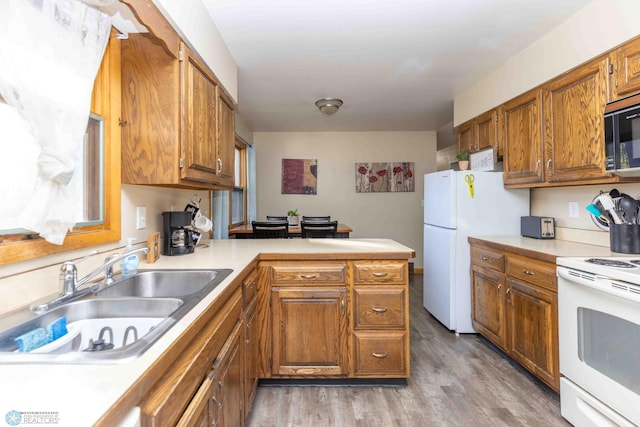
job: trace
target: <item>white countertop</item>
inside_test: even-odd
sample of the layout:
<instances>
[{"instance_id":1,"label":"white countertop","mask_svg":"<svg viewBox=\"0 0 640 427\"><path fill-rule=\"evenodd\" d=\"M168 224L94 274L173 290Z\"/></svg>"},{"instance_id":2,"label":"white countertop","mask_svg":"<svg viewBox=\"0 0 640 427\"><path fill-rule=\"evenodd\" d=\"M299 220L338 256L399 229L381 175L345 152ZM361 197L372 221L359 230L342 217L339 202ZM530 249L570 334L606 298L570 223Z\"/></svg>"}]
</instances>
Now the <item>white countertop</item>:
<instances>
[{"instance_id":1,"label":"white countertop","mask_svg":"<svg viewBox=\"0 0 640 427\"><path fill-rule=\"evenodd\" d=\"M347 258L354 258L358 254L406 254L409 259L414 250L388 239L318 239L232 240L211 240L209 248L197 248L194 254L173 257L163 256L154 264L141 263L139 269L202 268L230 268L234 271L193 309L161 337L139 358L123 364L66 365L54 364L0 364L0 416L4 417L9 411L30 412L57 412L60 426L78 426L94 424L196 318L237 276L258 254L295 254L304 255L342 254Z\"/></svg>"},{"instance_id":2,"label":"white countertop","mask_svg":"<svg viewBox=\"0 0 640 427\"><path fill-rule=\"evenodd\" d=\"M469 236L477 239L532 251L547 254L558 257L593 257L618 256L622 255L610 251L609 247L552 239L537 239L519 236L480 236L482 237Z\"/></svg>"}]
</instances>

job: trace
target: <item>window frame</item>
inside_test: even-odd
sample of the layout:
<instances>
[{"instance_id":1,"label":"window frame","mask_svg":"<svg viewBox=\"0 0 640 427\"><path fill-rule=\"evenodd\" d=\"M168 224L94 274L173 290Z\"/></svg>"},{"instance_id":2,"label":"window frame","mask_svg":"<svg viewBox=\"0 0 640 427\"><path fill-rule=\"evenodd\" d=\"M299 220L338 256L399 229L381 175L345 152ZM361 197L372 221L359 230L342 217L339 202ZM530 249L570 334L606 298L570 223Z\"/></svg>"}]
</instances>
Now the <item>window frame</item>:
<instances>
[{"instance_id":1,"label":"window frame","mask_svg":"<svg viewBox=\"0 0 640 427\"><path fill-rule=\"evenodd\" d=\"M95 81L91 104L91 112L104 117L104 220L102 224L76 227L66 235L63 245L51 244L33 232L0 237L0 265L13 263L97 245L120 241L121 235L121 132L119 121L121 101L120 42L116 38L116 33L113 29Z\"/></svg>"},{"instance_id":2,"label":"window frame","mask_svg":"<svg viewBox=\"0 0 640 427\"><path fill-rule=\"evenodd\" d=\"M234 153L234 162L235 164L236 148L240 153L240 159L239 163L240 173L239 171L240 186L236 185L234 174L234 185L229 193L229 229L242 225L247 224L247 186L248 180L247 149L247 143L241 137L236 134L235 136ZM243 218L241 222L233 223L233 191L241 189L243 193Z\"/></svg>"}]
</instances>

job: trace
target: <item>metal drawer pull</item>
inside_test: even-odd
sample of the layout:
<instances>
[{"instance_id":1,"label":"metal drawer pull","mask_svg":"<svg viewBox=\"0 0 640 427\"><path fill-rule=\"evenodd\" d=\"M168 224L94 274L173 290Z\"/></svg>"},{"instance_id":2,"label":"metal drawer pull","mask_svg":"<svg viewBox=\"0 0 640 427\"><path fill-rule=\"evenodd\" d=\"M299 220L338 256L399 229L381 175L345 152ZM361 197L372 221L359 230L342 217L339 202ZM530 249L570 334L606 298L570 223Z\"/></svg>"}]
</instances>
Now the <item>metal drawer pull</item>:
<instances>
[{"instance_id":1,"label":"metal drawer pull","mask_svg":"<svg viewBox=\"0 0 640 427\"><path fill-rule=\"evenodd\" d=\"M386 312L389 309L385 308L381 308L373 307L370 309L375 312L382 313Z\"/></svg>"},{"instance_id":2,"label":"metal drawer pull","mask_svg":"<svg viewBox=\"0 0 640 427\"><path fill-rule=\"evenodd\" d=\"M378 358L386 358L388 355L388 353L377 353L373 352L372 355L373 357Z\"/></svg>"},{"instance_id":3,"label":"metal drawer pull","mask_svg":"<svg viewBox=\"0 0 640 427\"><path fill-rule=\"evenodd\" d=\"M306 279L312 279L316 278L316 274L301 274L300 277Z\"/></svg>"},{"instance_id":4,"label":"metal drawer pull","mask_svg":"<svg viewBox=\"0 0 640 427\"><path fill-rule=\"evenodd\" d=\"M389 274L386 272L372 272L372 275L376 277L385 277Z\"/></svg>"},{"instance_id":5,"label":"metal drawer pull","mask_svg":"<svg viewBox=\"0 0 640 427\"><path fill-rule=\"evenodd\" d=\"M485 256L481 256L481 260L484 261L488 261L489 259L489 258Z\"/></svg>"},{"instance_id":6,"label":"metal drawer pull","mask_svg":"<svg viewBox=\"0 0 640 427\"><path fill-rule=\"evenodd\" d=\"M532 272L528 270L524 269L523 268L522 272L527 275L535 275L535 272Z\"/></svg>"}]
</instances>

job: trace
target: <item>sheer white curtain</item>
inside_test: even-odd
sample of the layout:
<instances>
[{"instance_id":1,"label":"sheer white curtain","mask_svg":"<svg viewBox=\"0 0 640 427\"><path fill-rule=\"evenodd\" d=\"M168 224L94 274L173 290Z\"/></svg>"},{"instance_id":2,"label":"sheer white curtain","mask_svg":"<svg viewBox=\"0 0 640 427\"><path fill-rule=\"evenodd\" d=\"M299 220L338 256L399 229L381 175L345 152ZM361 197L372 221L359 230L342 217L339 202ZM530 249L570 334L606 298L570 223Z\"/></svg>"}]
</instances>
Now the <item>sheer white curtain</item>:
<instances>
[{"instance_id":1,"label":"sheer white curtain","mask_svg":"<svg viewBox=\"0 0 640 427\"><path fill-rule=\"evenodd\" d=\"M111 21L109 16L76 0L3 0L0 16L0 95L13 107L28 124L29 130L39 147L37 155L37 176L33 181L15 182L18 191L29 195L23 206L14 206L23 213L21 227L37 232L48 241L55 244L62 244L67 232L74 224L72 196L67 185L75 171L89 116L92 88L109 36ZM8 138L1 138L0 157L10 156L12 141Z\"/></svg>"}]
</instances>

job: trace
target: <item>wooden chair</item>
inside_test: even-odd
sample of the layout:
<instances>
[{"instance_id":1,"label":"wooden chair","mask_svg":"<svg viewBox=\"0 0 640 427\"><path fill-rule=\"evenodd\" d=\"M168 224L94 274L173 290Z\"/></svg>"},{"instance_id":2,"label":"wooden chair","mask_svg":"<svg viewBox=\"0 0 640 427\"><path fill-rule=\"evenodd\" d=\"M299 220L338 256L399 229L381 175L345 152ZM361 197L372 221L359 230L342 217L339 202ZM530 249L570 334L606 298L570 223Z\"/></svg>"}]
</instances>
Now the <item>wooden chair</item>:
<instances>
[{"instance_id":1,"label":"wooden chair","mask_svg":"<svg viewBox=\"0 0 640 427\"><path fill-rule=\"evenodd\" d=\"M253 238L258 239L286 238L289 238L288 223L287 221L252 221L253 234Z\"/></svg>"},{"instance_id":2,"label":"wooden chair","mask_svg":"<svg viewBox=\"0 0 640 427\"><path fill-rule=\"evenodd\" d=\"M337 233L338 222L336 221L319 222L311 221L301 221L301 234L302 238L335 238Z\"/></svg>"},{"instance_id":3,"label":"wooden chair","mask_svg":"<svg viewBox=\"0 0 640 427\"><path fill-rule=\"evenodd\" d=\"M281 222L284 221L288 221L288 217L286 216L268 216L267 214L266 219L268 221L277 221Z\"/></svg>"},{"instance_id":4,"label":"wooden chair","mask_svg":"<svg viewBox=\"0 0 640 427\"><path fill-rule=\"evenodd\" d=\"M329 216L302 216L302 221L311 222L329 222L331 221L331 217Z\"/></svg>"}]
</instances>

